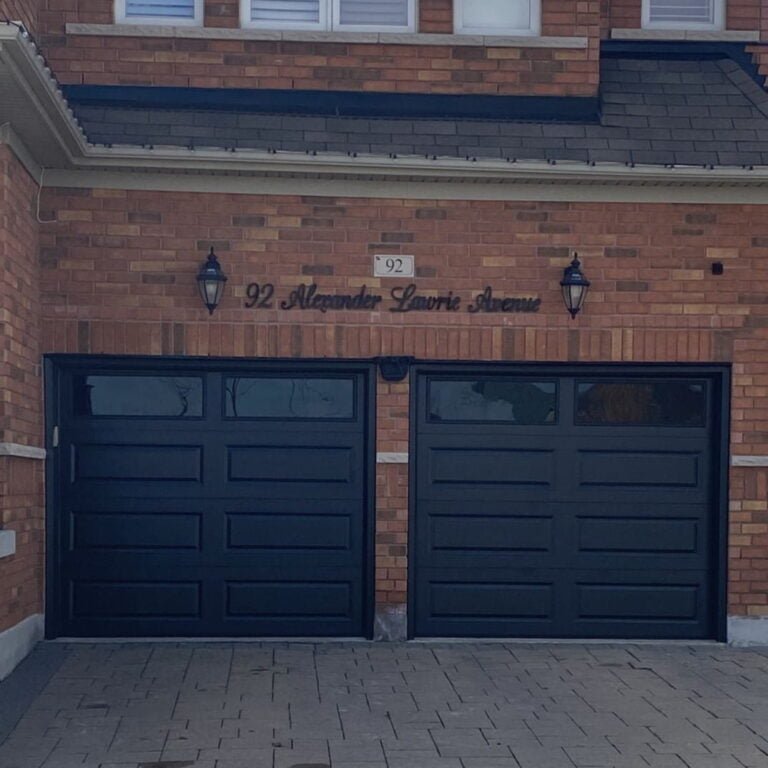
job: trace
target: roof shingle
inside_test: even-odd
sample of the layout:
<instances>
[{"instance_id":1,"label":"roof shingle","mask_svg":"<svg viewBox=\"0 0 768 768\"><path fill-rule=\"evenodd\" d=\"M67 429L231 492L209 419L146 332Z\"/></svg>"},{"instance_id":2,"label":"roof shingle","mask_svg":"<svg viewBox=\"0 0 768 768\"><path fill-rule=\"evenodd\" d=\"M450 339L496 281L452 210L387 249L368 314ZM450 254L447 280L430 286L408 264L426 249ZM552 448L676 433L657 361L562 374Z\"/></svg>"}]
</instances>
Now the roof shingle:
<instances>
[{"instance_id":1,"label":"roof shingle","mask_svg":"<svg viewBox=\"0 0 768 768\"><path fill-rule=\"evenodd\" d=\"M551 161L566 160L600 163L707 166L712 165L744 166L768 164L768 95L730 58L694 60L671 58L603 58L601 66L601 115L595 124L506 121L502 120L366 118L288 114L260 114L215 110L75 105L77 115L92 143L263 149L305 152L335 152L460 157L469 156Z\"/></svg>"}]
</instances>

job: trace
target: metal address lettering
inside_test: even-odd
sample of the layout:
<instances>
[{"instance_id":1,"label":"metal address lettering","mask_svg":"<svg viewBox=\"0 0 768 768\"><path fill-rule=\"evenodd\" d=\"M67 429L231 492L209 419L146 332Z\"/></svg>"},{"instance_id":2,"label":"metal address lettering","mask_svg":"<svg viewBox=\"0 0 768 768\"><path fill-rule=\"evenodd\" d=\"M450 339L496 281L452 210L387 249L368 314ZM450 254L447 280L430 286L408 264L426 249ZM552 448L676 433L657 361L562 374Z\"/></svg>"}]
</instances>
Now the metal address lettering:
<instances>
[{"instance_id":1,"label":"metal address lettering","mask_svg":"<svg viewBox=\"0 0 768 768\"><path fill-rule=\"evenodd\" d=\"M470 313L534 313L540 310L541 299L537 297L512 297L495 295L492 286L487 286L464 307L461 297L451 291L435 294L420 293L415 282L403 286L395 287L390 290L388 311L396 313L419 312L457 312L463 309ZM378 311L384 299L382 295L371 293L365 284L355 293L338 294L322 293L317 284L302 283L290 291L287 297L276 304L283 311L319 310L322 314L331 311ZM275 286L271 283L262 284L254 282L247 285L245 308L272 309Z\"/></svg>"}]
</instances>

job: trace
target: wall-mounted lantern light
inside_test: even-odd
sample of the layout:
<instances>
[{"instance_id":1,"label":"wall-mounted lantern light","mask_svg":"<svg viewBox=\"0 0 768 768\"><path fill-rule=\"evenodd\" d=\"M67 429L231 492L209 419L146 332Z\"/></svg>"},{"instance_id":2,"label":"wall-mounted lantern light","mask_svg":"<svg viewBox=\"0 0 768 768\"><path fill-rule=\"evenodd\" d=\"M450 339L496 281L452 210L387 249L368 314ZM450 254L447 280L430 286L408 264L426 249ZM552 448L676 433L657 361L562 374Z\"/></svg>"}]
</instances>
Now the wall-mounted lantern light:
<instances>
[{"instance_id":1,"label":"wall-mounted lantern light","mask_svg":"<svg viewBox=\"0 0 768 768\"><path fill-rule=\"evenodd\" d=\"M214 251L212 246L206 261L202 265L197 277L198 286L202 300L211 315L219 304L223 294L224 288L227 278L223 272Z\"/></svg>"},{"instance_id":2,"label":"wall-mounted lantern light","mask_svg":"<svg viewBox=\"0 0 768 768\"><path fill-rule=\"evenodd\" d=\"M581 265L575 252L574 257L569 266L565 268L563 278L560 283L562 291L564 303L573 319L582 307L590 285L590 281L586 279L581 270Z\"/></svg>"}]
</instances>

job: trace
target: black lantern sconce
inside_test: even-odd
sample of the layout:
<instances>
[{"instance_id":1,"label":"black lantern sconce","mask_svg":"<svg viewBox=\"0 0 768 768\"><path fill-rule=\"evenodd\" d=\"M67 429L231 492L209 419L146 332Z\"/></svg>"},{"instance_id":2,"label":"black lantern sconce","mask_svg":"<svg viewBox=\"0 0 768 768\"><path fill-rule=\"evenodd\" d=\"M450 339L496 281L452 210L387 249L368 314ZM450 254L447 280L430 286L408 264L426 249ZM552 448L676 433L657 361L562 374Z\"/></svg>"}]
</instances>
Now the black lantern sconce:
<instances>
[{"instance_id":1,"label":"black lantern sconce","mask_svg":"<svg viewBox=\"0 0 768 768\"><path fill-rule=\"evenodd\" d=\"M203 264L197 276L198 287L203 302L211 315L219 304L224 292L224 288L227 278L224 274L212 247L206 261Z\"/></svg>"},{"instance_id":2,"label":"black lantern sconce","mask_svg":"<svg viewBox=\"0 0 768 768\"><path fill-rule=\"evenodd\" d=\"M563 278L560 282L564 303L572 318L576 316L582 307L589 289L590 283L581 271L581 265L575 252L574 257L569 266L565 268Z\"/></svg>"}]
</instances>

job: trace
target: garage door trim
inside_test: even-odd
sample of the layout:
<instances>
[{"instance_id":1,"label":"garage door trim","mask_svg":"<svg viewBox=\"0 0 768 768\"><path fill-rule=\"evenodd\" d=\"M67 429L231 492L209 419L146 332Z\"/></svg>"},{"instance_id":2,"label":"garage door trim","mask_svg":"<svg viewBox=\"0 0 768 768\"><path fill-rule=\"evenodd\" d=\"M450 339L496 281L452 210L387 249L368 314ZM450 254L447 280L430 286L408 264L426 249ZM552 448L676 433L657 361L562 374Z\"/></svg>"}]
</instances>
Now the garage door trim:
<instances>
[{"instance_id":1,"label":"garage door trim","mask_svg":"<svg viewBox=\"0 0 768 768\"><path fill-rule=\"evenodd\" d=\"M363 524L364 530L362 588L363 603L362 608L365 637L370 639L373 634L375 583L375 453L376 367L373 361L312 359L290 360L277 358L259 359L197 357L193 356L75 355L54 354L43 357L45 393L44 403L45 427L45 442L48 458L45 469L46 575L45 579L46 619L46 638L60 637L63 627L63 585L59 583L61 542L60 505L58 490L61 457L54 443L56 427L62 423L62 383L64 376L78 369L87 369L89 373L140 372L209 372L222 369L251 374L355 374L364 376L363 387L367 409L360 417L366 432L363 439L364 451L363 481L365 485Z\"/></svg>"},{"instance_id":2,"label":"garage door trim","mask_svg":"<svg viewBox=\"0 0 768 768\"><path fill-rule=\"evenodd\" d=\"M428 376L452 376L501 375L552 378L570 377L583 378L598 376L607 378L629 376L649 378L707 378L711 383L710 407L712 416L714 484L713 501L715 508L714 534L717 538L713 558L716 571L716 582L713 586L715 639L722 642L727 636L728 530L730 403L731 364L663 363L644 363L640 364L610 363L470 362L455 361L417 362L410 368L410 391L408 527L408 638L416 637L417 556L416 527L418 438L420 415L419 405L420 389Z\"/></svg>"}]
</instances>

